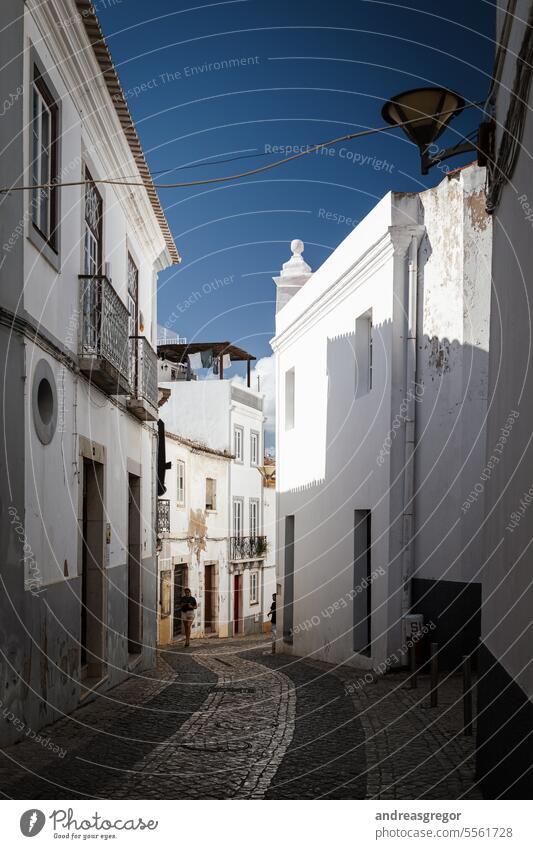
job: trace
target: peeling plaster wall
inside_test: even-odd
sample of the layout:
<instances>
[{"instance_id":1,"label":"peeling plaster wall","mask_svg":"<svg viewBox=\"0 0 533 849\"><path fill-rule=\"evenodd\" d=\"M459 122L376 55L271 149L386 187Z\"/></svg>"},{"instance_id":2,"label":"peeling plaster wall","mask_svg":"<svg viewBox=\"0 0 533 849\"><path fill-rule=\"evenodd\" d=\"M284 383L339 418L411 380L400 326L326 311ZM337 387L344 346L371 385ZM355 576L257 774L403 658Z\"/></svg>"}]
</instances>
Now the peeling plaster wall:
<instances>
[{"instance_id":1,"label":"peeling plaster wall","mask_svg":"<svg viewBox=\"0 0 533 849\"><path fill-rule=\"evenodd\" d=\"M170 499L170 534L165 537L159 559L159 575L163 571L173 571L174 566L184 562L188 568L187 583L198 603L192 636L204 636L205 612L204 596L205 584L205 563L213 564L215 568L216 600L216 630L220 636L228 636L229 589L228 568L228 533L229 519L227 494L228 490L229 460L196 450L167 437L166 444L166 458L172 465L166 476L167 491L164 497ZM206 482L207 477L216 479L216 511L205 510ZM183 506L177 502L177 460L185 463L185 497ZM172 591L170 622L163 625L161 633L166 635L167 640L172 640L172 620L174 613L174 599Z\"/></svg>"},{"instance_id":2,"label":"peeling plaster wall","mask_svg":"<svg viewBox=\"0 0 533 849\"><path fill-rule=\"evenodd\" d=\"M485 465L485 423L487 396L491 272L492 223L484 208L485 169L470 165L419 196L426 233L419 253L418 358L419 400L417 404L416 468L417 486L415 506L416 528L416 578L464 582L481 581L478 529L482 520L482 498L462 509L472 489L478 484Z\"/></svg>"}]
</instances>

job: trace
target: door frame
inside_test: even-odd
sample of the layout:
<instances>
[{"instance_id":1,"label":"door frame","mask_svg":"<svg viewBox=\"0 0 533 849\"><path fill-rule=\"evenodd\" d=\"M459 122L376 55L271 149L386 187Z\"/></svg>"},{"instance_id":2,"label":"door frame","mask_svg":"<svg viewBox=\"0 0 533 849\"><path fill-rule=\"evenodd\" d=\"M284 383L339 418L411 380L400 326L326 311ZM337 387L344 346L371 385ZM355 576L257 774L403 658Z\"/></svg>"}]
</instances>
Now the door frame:
<instances>
[{"instance_id":1,"label":"door frame","mask_svg":"<svg viewBox=\"0 0 533 849\"><path fill-rule=\"evenodd\" d=\"M232 617L233 627L233 636L240 635L244 632L243 605L243 573L233 574L233 613Z\"/></svg>"},{"instance_id":2,"label":"door frame","mask_svg":"<svg viewBox=\"0 0 533 849\"><path fill-rule=\"evenodd\" d=\"M105 557L105 467L106 454L104 447L80 435L79 444L80 470L78 516L78 574L80 581L79 595L80 603L80 621L79 658L80 680L89 679L101 680L105 676L107 669L107 579ZM89 519L86 512L89 505L89 501L93 502L93 518ZM85 603L85 615L81 612Z\"/></svg>"},{"instance_id":3,"label":"door frame","mask_svg":"<svg viewBox=\"0 0 533 849\"><path fill-rule=\"evenodd\" d=\"M176 575L181 571L182 578L181 587L182 592L187 585L188 575L188 564L182 561L181 562L173 564L172 571L172 618L171 639L175 639L183 634L183 631L181 617L181 610L177 609L176 598Z\"/></svg>"}]
</instances>

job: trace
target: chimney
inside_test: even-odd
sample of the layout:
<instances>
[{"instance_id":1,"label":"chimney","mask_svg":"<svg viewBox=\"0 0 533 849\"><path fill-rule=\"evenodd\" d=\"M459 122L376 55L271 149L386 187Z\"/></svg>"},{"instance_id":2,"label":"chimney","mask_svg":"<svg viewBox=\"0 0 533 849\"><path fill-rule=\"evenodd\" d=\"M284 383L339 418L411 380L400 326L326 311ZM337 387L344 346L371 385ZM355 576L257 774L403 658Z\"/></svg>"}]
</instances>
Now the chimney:
<instances>
[{"instance_id":1,"label":"chimney","mask_svg":"<svg viewBox=\"0 0 533 849\"><path fill-rule=\"evenodd\" d=\"M273 278L277 288L276 305L276 313L283 308L288 301L293 297L307 281L311 277L312 273L310 266L303 260L304 243L299 239L294 239L290 245L292 253L290 260L284 263L279 277Z\"/></svg>"}]
</instances>

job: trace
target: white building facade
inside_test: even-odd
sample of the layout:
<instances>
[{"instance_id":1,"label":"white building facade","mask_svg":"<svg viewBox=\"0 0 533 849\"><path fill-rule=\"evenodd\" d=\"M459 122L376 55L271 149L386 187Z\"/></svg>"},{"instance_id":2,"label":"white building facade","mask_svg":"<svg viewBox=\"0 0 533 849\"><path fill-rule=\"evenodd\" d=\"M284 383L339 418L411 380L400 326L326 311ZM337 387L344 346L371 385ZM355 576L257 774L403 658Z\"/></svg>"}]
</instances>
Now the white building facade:
<instances>
[{"instance_id":1,"label":"white building facade","mask_svg":"<svg viewBox=\"0 0 533 849\"><path fill-rule=\"evenodd\" d=\"M264 430L263 395L229 380L178 380L160 385L171 390L171 396L162 411L166 429L209 449L231 456L225 492L217 486L217 502L226 514L227 570L221 569L218 585L218 608L219 614L217 630L219 636L239 636L261 632L268 629L268 612L275 583L274 546L265 532L263 500L263 480L259 469L263 464Z\"/></svg>"},{"instance_id":2,"label":"white building facade","mask_svg":"<svg viewBox=\"0 0 533 849\"><path fill-rule=\"evenodd\" d=\"M404 661L412 614L419 616L441 647L441 663L451 666L476 643L479 633L480 599L479 555L471 543L480 513L480 504L464 506L484 464L490 274L491 226L484 209L484 171L473 166L449 175L435 188L419 194L387 194L314 274L302 258L303 243L292 242L293 255L275 280L278 295L275 339L277 390L277 439L276 478L278 517L278 632L284 652L384 671Z\"/></svg>"},{"instance_id":3,"label":"white building facade","mask_svg":"<svg viewBox=\"0 0 533 849\"><path fill-rule=\"evenodd\" d=\"M156 568L155 531L157 442L155 428L158 412L155 297L157 271L179 259L150 178L139 143L94 12L85 3L61 0L46 3L9 1L4 11L12 23L0 36L6 68L2 75L2 103L15 92L3 122L6 144L0 167L0 185L52 186L2 195L0 211L0 347L6 370L2 386L3 445L0 457L2 533L0 565L2 576L0 630L4 655L1 670L2 704L12 718L2 722L0 743L7 743L55 719L125 678L132 669L148 668L154 663L156 636ZM145 185L135 189L100 184L98 179L133 175ZM81 185L58 187L62 181L80 181Z\"/></svg>"},{"instance_id":4,"label":"white building facade","mask_svg":"<svg viewBox=\"0 0 533 849\"><path fill-rule=\"evenodd\" d=\"M229 517L228 506L229 468L231 456L175 435L166 431L166 461L171 465L165 476L166 493L158 500L160 549L158 560L159 568L159 644L167 644L183 636L180 601L184 588L189 587L198 604L191 636L228 636L228 533Z\"/></svg>"}]
</instances>

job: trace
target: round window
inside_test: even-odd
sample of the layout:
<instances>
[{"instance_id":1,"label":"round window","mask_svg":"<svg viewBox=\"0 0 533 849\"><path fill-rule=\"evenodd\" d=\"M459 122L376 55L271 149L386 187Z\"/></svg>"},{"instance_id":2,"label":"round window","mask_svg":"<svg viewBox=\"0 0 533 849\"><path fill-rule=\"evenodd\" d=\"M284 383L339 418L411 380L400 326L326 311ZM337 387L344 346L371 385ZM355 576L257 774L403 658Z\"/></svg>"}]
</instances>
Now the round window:
<instances>
[{"instance_id":1,"label":"round window","mask_svg":"<svg viewBox=\"0 0 533 849\"><path fill-rule=\"evenodd\" d=\"M57 422L57 393L54 375L47 360L41 359L36 366L33 379L32 396L33 419L38 437L43 444L49 444L54 436Z\"/></svg>"}]
</instances>

